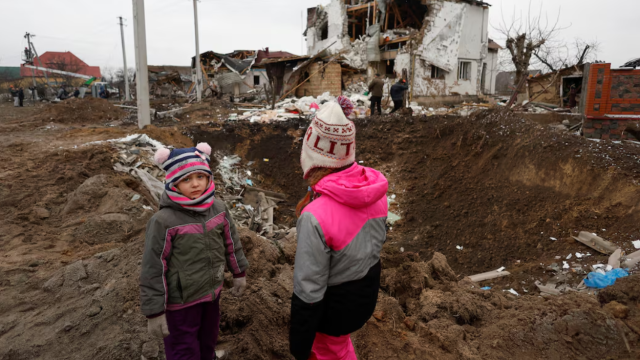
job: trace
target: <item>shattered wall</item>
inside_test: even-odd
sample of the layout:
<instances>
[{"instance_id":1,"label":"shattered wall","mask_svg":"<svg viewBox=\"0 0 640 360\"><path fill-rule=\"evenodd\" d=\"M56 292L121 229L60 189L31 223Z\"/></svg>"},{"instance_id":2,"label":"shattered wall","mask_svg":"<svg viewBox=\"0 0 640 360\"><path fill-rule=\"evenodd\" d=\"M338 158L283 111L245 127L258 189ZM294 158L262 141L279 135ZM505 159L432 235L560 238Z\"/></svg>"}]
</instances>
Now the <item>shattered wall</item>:
<instances>
[{"instance_id":1,"label":"shattered wall","mask_svg":"<svg viewBox=\"0 0 640 360\"><path fill-rule=\"evenodd\" d=\"M441 10L437 12L437 16L430 15L430 24L425 31L425 35L422 43L418 50L418 54L426 61L430 64L434 65L448 72L453 72L457 67L457 61L461 50L459 50L465 18L466 5L461 3L443 2L441 4L433 3L431 10L435 13L437 4L441 6Z\"/></svg>"},{"instance_id":2,"label":"shattered wall","mask_svg":"<svg viewBox=\"0 0 640 360\"><path fill-rule=\"evenodd\" d=\"M331 53L336 53L351 46L347 28L348 24L346 8L341 0L333 0L327 6L316 11L316 20L314 26L307 29L307 40L308 54L313 56L335 42L328 50ZM324 40L321 38L322 34L322 27L328 26L328 37Z\"/></svg>"},{"instance_id":3,"label":"shattered wall","mask_svg":"<svg viewBox=\"0 0 640 360\"><path fill-rule=\"evenodd\" d=\"M413 67L413 97L461 95L475 96L482 93L482 68L488 54L488 8L451 0L422 0L428 6L428 12L421 30L424 34L416 39L415 61L407 48L401 49L395 59L394 70L395 74L402 74L402 70L406 69L411 73ZM342 0L332 0L330 4L316 12L315 26L309 28L307 32L307 41L310 55L314 55L335 41L338 42L329 49L333 53L347 49L343 57L346 64L359 69L366 69L369 77L378 72L379 64L367 58L368 36L351 43L348 33L347 9ZM470 62L469 79L458 79L460 61ZM431 79L432 65L445 71L444 79ZM326 22L328 26L328 40L319 40L318 31ZM386 9L387 0L376 0L380 9ZM486 81L491 81L488 72ZM385 18L382 12L380 19Z\"/></svg>"},{"instance_id":4,"label":"shattered wall","mask_svg":"<svg viewBox=\"0 0 640 360\"><path fill-rule=\"evenodd\" d=\"M482 67L488 52L488 11L482 7L468 4L439 0L433 0L428 3L429 7L429 14L426 21L425 32L423 40L417 51L422 61L416 61L414 83L414 97L424 96L475 95L481 94ZM469 80L458 79L460 61L470 62L470 73ZM444 80L431 79L431 66L436 66L446 72Z\"/></svg>"}]
</instances>

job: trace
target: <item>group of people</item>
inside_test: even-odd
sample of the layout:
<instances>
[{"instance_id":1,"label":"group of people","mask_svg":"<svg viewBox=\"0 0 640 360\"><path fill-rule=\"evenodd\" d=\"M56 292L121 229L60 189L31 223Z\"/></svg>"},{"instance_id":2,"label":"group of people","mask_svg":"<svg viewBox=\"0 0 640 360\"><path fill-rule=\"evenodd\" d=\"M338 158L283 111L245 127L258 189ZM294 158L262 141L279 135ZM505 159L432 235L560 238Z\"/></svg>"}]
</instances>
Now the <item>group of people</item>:
<instances>
[{"instance_id":1,"label":"group of people","mask_svg":"<svg viewBox=\"0 0 640 360\"><path fill-rule=\"evenodd\" d=\"M381 74L376 74L374 79L370 84L368 89L371 96L371 116L374 116L377 109L379 115L383 114L381 105L384 92L384 82L381 78ZM390 93L391 98L394 104L394 108L390 113L394 113L404 107L404 94L409 88L406 83L406 79L401 79L395 84L391 86Z\"/></svg>"},{"instance_id":2,"label":"group of people","mask_svg":"<svg viewBox=\"0 0 640 360\"><path fill-rule=\"evenodd\" d=\"M297 243L291 303L290 350L296 360L356 360L356 356L350 334L361 328L372 315L377 303L381 271L380 252L386 237L387 198L388 182L382 173L356 163L355 124L347 119L354 107L345 97L322 105L305 133L300 161L304 176L310 186L306 195L297 206ZM247 287L248 262L234 221L224 202L215 196L215 185L210 167L211 146L201 142L196 147L183 149L159 149L155 155L155 162L166 171L165 188L158 211L148 222L140 277L141 311L148 319L148 333L164 340L166 359L171 360L219 359L225 352L215 350L219 333L220 309L225 267L233 274L232 296L241 297Z\"/></svg>"},{"instance_id":3,"label":"group of people","mask_svg":"<svg viewBox=\"0 0 640 360\"><path fill-rule=\"evenodd\" d=\"M11 97L14 99L14 107L23 107L23 102L25 97L24 93L24 89L21 87L16 88L12 84L9 89Z\"/></svg>"}]
</instances>

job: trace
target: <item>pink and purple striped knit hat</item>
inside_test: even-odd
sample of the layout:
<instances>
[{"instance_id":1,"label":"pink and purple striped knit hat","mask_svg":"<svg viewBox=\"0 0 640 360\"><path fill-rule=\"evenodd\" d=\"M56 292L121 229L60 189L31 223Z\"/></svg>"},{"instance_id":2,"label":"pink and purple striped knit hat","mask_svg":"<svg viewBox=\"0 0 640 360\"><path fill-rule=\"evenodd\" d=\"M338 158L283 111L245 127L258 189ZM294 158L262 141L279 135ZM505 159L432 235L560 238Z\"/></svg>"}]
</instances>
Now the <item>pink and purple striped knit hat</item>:
<instances>
[{"instance_id":1,"label":"pink and purple striped knit hat","mask_svg":"<svg viewBox=\"0 0 640 360\"><path fill-rule=\"evenodd\" d=\"M213 174L209 166L211 151L211 147L205 143L199 143L195 148L175 149L171 150L164 148L159 149L154 156L156 162L162 169L166 171L165 183L165 189L167 194L170 199L187 209L200 212L205 211L212 205L214 200L215 186L213 179ZM203 194L197 199L192 200L180 193L176 186L182 179L194 173L202 173L210 177L210 184Z\"/></svg>"}]
</instances>

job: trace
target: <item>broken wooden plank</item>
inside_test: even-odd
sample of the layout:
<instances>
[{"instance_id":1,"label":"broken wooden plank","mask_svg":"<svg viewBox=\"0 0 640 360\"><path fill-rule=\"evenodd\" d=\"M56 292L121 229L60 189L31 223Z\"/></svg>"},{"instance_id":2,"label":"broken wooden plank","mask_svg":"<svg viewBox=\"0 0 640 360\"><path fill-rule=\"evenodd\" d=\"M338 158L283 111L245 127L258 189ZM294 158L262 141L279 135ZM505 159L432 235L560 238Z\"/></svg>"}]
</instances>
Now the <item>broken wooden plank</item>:
<instances>
[{"instance_id":1,"label":"broken wooden plank","mask_svg":"<svg viewBox=\"0 0 640 360\"><path fill-rule=\"evenodd\" d=\"M578 237L572 237L576 240L604 254L610 255L619 248L616 245L597 236L591 233L584 231L580 232Z\"/></svg>"},{"instance_id":2,"label":"broken wooden plank","mask_svg":"<svg viewBox=\"0 0 640 360\"><path fill-rule=\"evenodd\" d=\"M487 280L489 280L506 276L511 275L508 271L503 271L493 270L495 271L485 272L487 273L478 274L470 276L468 277L474 282L479 282Z\"/></svg>"}]
</instances>

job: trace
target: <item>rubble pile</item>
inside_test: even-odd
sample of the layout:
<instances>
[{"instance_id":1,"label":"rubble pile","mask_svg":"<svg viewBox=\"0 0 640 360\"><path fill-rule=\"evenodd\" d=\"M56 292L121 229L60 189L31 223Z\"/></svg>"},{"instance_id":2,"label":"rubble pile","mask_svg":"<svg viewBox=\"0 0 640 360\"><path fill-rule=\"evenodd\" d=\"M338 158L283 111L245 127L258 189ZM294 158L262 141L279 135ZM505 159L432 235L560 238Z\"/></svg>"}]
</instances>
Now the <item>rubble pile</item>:
<instances>
[{"instance_id":1,"label":"rubble pile","mask_svg":"<svg viewBox=\"0 0 640 360\"><path fill-rule=\"evenodd\" d=\"M126 113L108 101L103 99L89 98L82 99L76 98L71 98L59 103L48 104L33 116L33 120L45 122L50 122L66 124L90 123L93 124L104 124L125 118Z\"/></svg>"}]
</instances>

